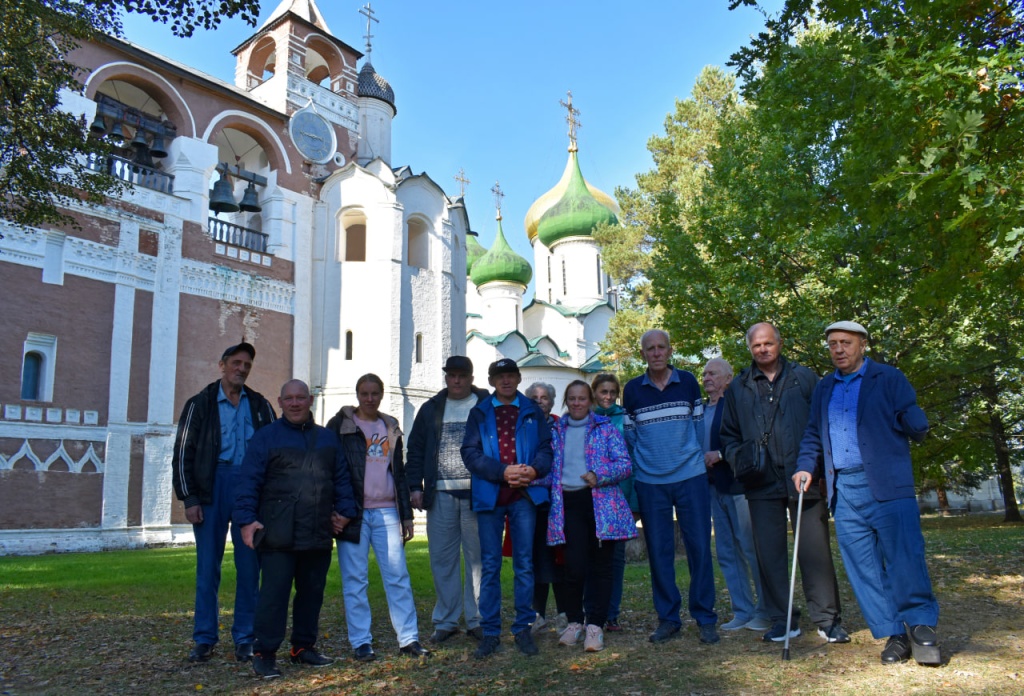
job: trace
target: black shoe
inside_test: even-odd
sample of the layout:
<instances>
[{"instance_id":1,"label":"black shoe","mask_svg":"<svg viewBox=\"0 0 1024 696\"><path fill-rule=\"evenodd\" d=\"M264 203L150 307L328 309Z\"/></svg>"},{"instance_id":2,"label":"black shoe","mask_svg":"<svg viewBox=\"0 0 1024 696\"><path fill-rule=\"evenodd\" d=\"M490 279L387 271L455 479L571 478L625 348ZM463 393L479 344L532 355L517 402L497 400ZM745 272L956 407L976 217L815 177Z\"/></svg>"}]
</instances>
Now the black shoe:
<instances>
[{"instance_id":1,"label":"black shoe","mask_svg":"<svg viewBox=\"0 0 1024 696\"><path fill-rule=\"evenodd\" d=\"M291 662L295 664L306 664L316 666L324 666L333 664L334 659L326 656L319 652L313 647L304 648L298 647L292 647L290 654Z\"/></svg>"},{"instance_id":2,"label":"black shoe","mask_svg":"<svg viewBox=\"0 0 1024 696\"><path fill-rule=\"evenodd\" d=\"M911 655L911 650L909 638L906 634L895 635L890 636L881 654L881 662L884 664L895 664L903 662L909 659Z\"/></svg>"},{"instance_id":3,"label":"black shoe","mask_svg":"<svg viewBox=\"0 0 1024 696\"><path fill-rule=\"evenodd\" d=\"M201 643L197 643L189 652L188 659L190 662L197 663L206 662L210 660L213 650L213 645Z\"/></svg>"},{"instance_id":4,"label":"black shoe","mask_svg":"<svg viewBox=\"0 0 1024 696\"><path fill-rule=\"evenodd\" d=\"M657 629L649 637L649 641L653 643L662 643L669 640L678 634L681 628L680 624L666 621L661 621Z\"/></svg>"},{"instance_id":5,"label":"black shoe","mask_svg":"<svg viewBox=\"0 0 1024 696\"><path fill-rule=\"evenodd\" d=\"M431 652L425 648L417 641L414 641L400 648L400 653L406 655L417 657L426 657L430 656Z\"/></svg>"},{"instance_id":6,"label":"black shoe","mask_svg":"<svg viewBox=\"0 0 1024 696\"><path fill-rule=\"evenodd\" d=\"M540 653L533 639L531 631L528 628L521 631L514 636L515 643L520 652L528 656L534 656Z\"/></svg>"},{"instance_id":7,"label":"black shoe","mask_svg":"<svg viewBox=\"0 0 1024 696\"><path fill-rule=\"evenodd\" d=\"M705 644L717 644L720 640L719 636L716 629L715 624L705 624L699 626L699 642Z\"/></svg>"},{"instance_id":8,"label":"black shoe","mask_svg":"<svg viewBox=\"0 0 1024 696\"><path fill-rule=\"evenodd\" d=\"M763 634L762 639L765 642L785 642L787 635L785 622L775 622L771 629ZM791 639L801 636L801 630L795 621L792 622L788 636Z\"/></svg>"},{"instance_id":9,"label":"black shoe","mask_svg":"<svg viewBox=\"0 0 1024 696\"><path fill-rule=\"evenodd\" d=\"M927 625L917 625L909 627L909 636L913 657L918 664L925 665L938 665L942 663L940 649L935 628Z\"/></svg>"},{"instance_id":10,"label":"black shoe","mask_svg":"<svg viewBox=\"0 0 1024 696\"><path fill-rule=\"evenodd\" d=\"M357 661L364 662L369 662L375 660L376 656L372 646L368 643L366 643L357 647L354 651L354 657Z\"/></svg>"},{"instance_id":11,"label":"black shoe","mask_svg":"<svg viewBox=\"0 0 1024 696\"><path fill-rule=\"evenodd\" d=\"M500 637L486 635L481 639L478 647L473 654L476 659L484 659L499 651L500 647Z\"/></svg>"},{"instance_id":12,"label":"black shoe","mask_svg":"<svg viewBox=\"0 0 1024 696\"><path fill-rule=\"evenodd\" d=\"M272 653L262 654L258 653L254 653L252 659L252 665L254 673L258 676L264 679L271 679L281 677L281 673L276 664L276 654Z\"/></svg>"},{"instance_id":13,"label":"black shoe","mask_svg":"<svg viewBox=\"0 0 1024 696\"><path fill-rule=\"evenodd\" d=\"M478 626L473 628L467 629L466 634L481 642L484 638L484 634L482 626Z\"/></svg>"},{"instance_id":14,"label":"black shoe","mask_svg":"<svg viewBox=\"0 0 1024 696\"><path fill-rule=\"evenodd\" d=\"M459 630L457 628L449 629L436 628L428 639L432 643L439 644L458 634Z\"/></svg>"},{"instance_id":15,"label":"black shoe","mask_svg":"<svg viewBox=\"0 0 1024 696\"><path fill-rule=\"evenodd\" d=\"M843 644L850 643L851 639L849 635L838 621L834 621L826 628L819 627L817 632L819 636L826 640L827 643L834 643Z\"/></svg>"},{"instance_id":16,"label":"black shoe","mask_svg":"<svg viewBox=\"0 0 1024 696\"><path fill-rule=\"evenodd\" d=\"M237 643L235 646L235 657L238 662L250 662L253 656L253 645L250 643Z\"/></svg>"}]
</instances>

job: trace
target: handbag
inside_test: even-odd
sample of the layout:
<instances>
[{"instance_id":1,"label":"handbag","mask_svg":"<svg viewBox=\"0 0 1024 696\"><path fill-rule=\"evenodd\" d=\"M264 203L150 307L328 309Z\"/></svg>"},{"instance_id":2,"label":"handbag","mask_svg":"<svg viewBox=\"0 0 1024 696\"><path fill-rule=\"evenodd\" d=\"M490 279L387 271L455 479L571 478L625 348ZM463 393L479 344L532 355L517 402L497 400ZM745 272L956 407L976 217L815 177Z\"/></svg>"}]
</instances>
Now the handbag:
<instances>
[{"instance_id":1,"label":"handbag","mask_svg":"<svg viewBox=\"0 0 1024 696\"><path fill-rule=\"evenodd\" d=\"M768 445L772 425L781 400L781 394L778 399L774 400L763 431L760 438L754 438L746 440L735 450L729 463L732 469L734 477L748 490L760 488L775 482L778 476L772 463ZM776 378L781 387L786 376L785 371Z\"/></svg>"}]
</instances>

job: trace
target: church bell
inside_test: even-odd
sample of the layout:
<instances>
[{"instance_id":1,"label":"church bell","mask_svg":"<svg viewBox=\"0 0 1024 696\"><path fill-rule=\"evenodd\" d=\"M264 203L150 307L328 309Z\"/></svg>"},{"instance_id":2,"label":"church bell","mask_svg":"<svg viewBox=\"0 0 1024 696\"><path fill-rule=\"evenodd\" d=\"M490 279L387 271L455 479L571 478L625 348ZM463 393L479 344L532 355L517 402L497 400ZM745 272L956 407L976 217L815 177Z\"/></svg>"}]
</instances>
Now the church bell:
<instances>
[{"instance_id":1,"label":"church bell","mask_svg":"<svg viewBox=\"0 0 1024 696\"><path fill-rule=\"evenodd\" d=\"M233 198L233 188L228 181L226 176L222 176L214 185L211 193L209 205L210 209L219 214L223 212L229 213L238 212L240 207Z\"/></svg>"},{"instance_id":2,"label":"church bell","mask_svg":"<svg viewBox=\"0 0 1024 696\"><path fill-rule=\"evenodd\" d=\"M261 212L262 209L258 202L258 197L257 192L253 183L249 182L239 206L241 211L250 212Z\"/></svg>"}]
</instances>

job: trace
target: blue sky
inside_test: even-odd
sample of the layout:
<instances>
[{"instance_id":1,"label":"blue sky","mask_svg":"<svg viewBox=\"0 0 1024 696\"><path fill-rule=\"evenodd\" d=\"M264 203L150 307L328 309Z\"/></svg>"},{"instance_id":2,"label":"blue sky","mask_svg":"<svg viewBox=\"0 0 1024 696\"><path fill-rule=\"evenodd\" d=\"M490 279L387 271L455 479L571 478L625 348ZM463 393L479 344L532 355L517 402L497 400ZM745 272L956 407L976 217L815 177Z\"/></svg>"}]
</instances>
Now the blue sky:
<instances>
[{"instance_id":1,"label":"blue sky","mask_svg":"<svg viewBox=\"0 0 1024 696\"><path fill-rule=\"evenodd\" d=\"M487 248L496 234L492 188L497 180L503 190L503 229L511 245L532 263L533 257L522 223L529 206L558 181L566 163L568 139L565 109L558 105L571 88L581 124L578 135L580 164L586 180L612 196L617 186L634 186L635 175L653 167L645 144L652 135L662 133L664 120L677 99L686 98L704 65L724 65L731 54L764 26L762 16L748 6L729 12L729 0L641 0L631 3L596 0L522 0L518 2L379 0L372 2L375 17L372 58L375 69L393 85L398 113L393 125L392 166L409 165L416 173L425 172L450 195L459 194L455 176L461 167L469 180L466 199L471 225ZM226 20L216 32L200 33L190 40L175 39L166 26L133 16L125 20L125 38L229 82L234 80L234 59L229 52L255 30L240 20ZM366 19L357 12L367 0L317 0L334 36L364 52ZM279 0L263 0L260 23L276 8ZM775 11L782 0L770 0L766 5Z\"/></svg>"}]
</instances>

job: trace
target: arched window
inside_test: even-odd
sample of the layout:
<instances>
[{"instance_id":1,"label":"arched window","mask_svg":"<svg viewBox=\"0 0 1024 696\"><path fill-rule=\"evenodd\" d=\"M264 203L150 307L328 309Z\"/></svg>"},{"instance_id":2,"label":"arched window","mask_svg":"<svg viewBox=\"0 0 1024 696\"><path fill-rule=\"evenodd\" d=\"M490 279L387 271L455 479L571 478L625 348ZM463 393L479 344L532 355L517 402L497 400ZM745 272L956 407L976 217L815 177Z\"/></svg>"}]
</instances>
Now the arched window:
<instances>
[{"instance_id":1,"label":"arched window","mask_svg":"<svg viewBox=\"0 0 1024 696\"><path fill-rule=\"evenodd\" d=\"M563 291L563 296L568 295L567 286L567 277L566 262L564 256L561 260L562 271Z\"/></svg>"},{"instance_id":2,"label":"arched window","mask_svg":"<svg viewBox=\"0 0 1024 696\"><path fill-rule=\"evenodd\" d=\"M409 219L407 224L408 232L408 244L407 257L409 266L421 268L429 268L429 229L425 222L419 219Z\"/></svg>"},{"instance_id":3,"label":"arched window","mask_svg":"<svg viewBox=\"0 0 1024 696\"><path fill-rule=\"evenodd\" d=\"M353 331L347 331L345 335L345 360L353 360Z\"/></svg>"},{"instance_id":4,"label":"arched window","mask_svg":"<svg viewBox=\"0 0 1024 696\"><path fill-rule=\"evenodd\" d=\"M423 359L422 352L422 334L418 332L415 336L415 363L422 363Z\"/></svg>"},{"instance_id":5,"label":"arched window","mask_svg":"<svg viewBox=\"0 0 1024 696\"><path fill-rule=\"evenodd\" d=\"M354 224L346 228L345 240L344 261L349 262L365 262L366 258L366 226L363 224Z\"/></svg>"},{"instance_id":6,"label":"arched window","mask_svg":"<svg viewBox=\"0 0 1024 696\"><path fill-rule=\"evenodd\" d=\"M44 359L42 354L35 351L24 353L23 362L21 392L21 399L26 400L40 400L42 391L42 383Z\"/></svg>"}]
</instances>

